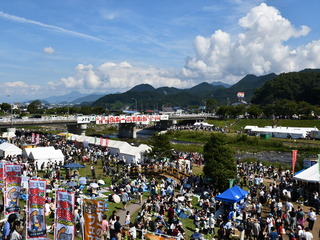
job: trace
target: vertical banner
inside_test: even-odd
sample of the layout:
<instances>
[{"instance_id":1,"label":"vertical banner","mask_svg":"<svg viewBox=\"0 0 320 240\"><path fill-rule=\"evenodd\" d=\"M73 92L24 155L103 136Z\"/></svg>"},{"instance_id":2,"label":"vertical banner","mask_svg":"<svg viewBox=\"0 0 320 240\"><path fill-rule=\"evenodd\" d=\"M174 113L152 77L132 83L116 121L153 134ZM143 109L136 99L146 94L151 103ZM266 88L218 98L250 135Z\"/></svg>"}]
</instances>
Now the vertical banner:
<instances>
[{"instance_id":1,"label":"vertical banner","mask_svg":"<svg viewBox=\"0 0 320 240\"><path fill-rule=\"evenodd\" d=\"M232 188L234 183L234 180L236 179L229 179L229 188Z\"/></svg>"},{"instance_id":2,"label":"vertical banner","mask_svg":"<svg viewBox=\"0 0 320 240\"><path fill-rule=\"evenodd\" d=\"M294 174L296 162L297 160L297 151L299 150L292 150L292 174Z\"/></svg>"},{"instance_id":3,"label":"vertical banner","mask_svg":"<svg viewBox=\"0 0 320 240\"><path fill-rule=\"evenodd\" d=\"M109 139L107 137L105 140L105 146L108 147L109 145Z\"/></svg>"},{"instance_id":4,"label":"vertical banner","mask_svg":"<svg viewBox=\"0 0 320 240\"><path fill-rule=\"evenodd\" d=\"M320 175L320 154L318 154L318 171Z\"/></svg>"},{"instance_id":5,"label":"vertical banner","mask_svg":"<svg viewBox=\"0 0 320 240\"><path fill-rule=\"evenodd\" d=\"M19 213L19 201L21 185L21 166L16 164L5 164L5 186L4 197L5 215L7 216L13 213Z\"/></svg>"},{"instance_id":6,"label":"vertical banner","mask_svg":"<svg viewBox=\"0 0 320 240\"><path fill-rule=\"evenodd\" d=\"M40 134L36 134L36 144L39 144L40 142Z\"/></svg>"},{"instance_id":7,"label":"vertical banner","mask_svg":"<svg viewBox=\"0 0 320 240\"><path fill-rule=\"evenodd\" d=\"M28 184L29 188L28 189L28 203L27 208L28 206L27 213L28 214L27 221L27 235L26 239L47 240L46 227L45 208L46 184L46 180L29 179Z\"/></svg>"},{"instance_id":8,"label":"vertical banner","mask_svg":"<svg viewBox=\"0 0 320 240\"><path fill-rule=\"evenodd\" d=\"M105 209L104 207L105 205L105 201L101 200L84 199L83 206L84 227L84 240L89 240L94 239L98 240L101 239L102 225L102 219L103 213Z\"/></svg>"},{"instance_id":9,"label":"vertical banner","mask_svg":"<svg viewBox=\"0 0 320 240\"><path fill-rule=\"evenodd\" d=\"M34 143L35 141L35 133L32 133L31 138L31 142Z\"/></svg>"},{"instance_id":10,"label":"vertical banner","mask_svg":"<svg viewBox=\"0 0 320 240\"><path fill-rule=\"evenodd\" d=\"M2 160L1 162L0 160L0 188L3 188L4 187L5 173L5 167L6 161Z\"/></svg>"},{"instance_id":11,"label":"vertical banner","mask_svg":"<svg viewBox=\"0 0 320 240\"><path fill-rule=\"evenodd\" d=\"M100 146L103 146L103 139L104 138L100 137Z\"/></svg>"},{"instance_id":12,"label":"vertical banner","mask_svg":"<svg viewBox=\"0 0 320 240\"><path fill-rule=\"evenodd\" d=\"M75 238L75 220L74 211L75 197L74 193L58 190L56 193L56 200L57 206L56 204L55 224L54 239L60 240L63 239L74 240Z\"/></svg>"}]
</instances>

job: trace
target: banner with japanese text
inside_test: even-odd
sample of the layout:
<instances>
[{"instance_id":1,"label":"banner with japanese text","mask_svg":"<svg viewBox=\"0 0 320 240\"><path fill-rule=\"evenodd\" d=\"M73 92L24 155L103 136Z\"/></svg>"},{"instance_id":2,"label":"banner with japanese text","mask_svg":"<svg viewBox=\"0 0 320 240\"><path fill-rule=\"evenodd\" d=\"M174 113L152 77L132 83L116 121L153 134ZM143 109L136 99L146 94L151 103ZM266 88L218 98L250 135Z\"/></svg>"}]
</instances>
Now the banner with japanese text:
<instances>
[{"instance_id":1,"label":"banner with japanese text","mask_svg":"<svg viewBox=\"0 0 320 240\"><path fill-rule=\"evenodd\" d=\"M31 142L34 143L35 141L35 133L32 133L31 138Z\"/></svg>"},{"instance_id":2,"label":"banner with japanese text","mask_svg":"<svg viewBox=\"0 0 320 240\"><path fill-rule=\"evenodd\" d=\"M294 174L296 164L297 158L297 154L298 150L292 150L292 174Z\"/></svg>"},{"instance_id":3,"label":"banner with japanese text","mask_svg":"<svg viewBox=\"0 0 320 240\"><path fill-rule=\"evenodd\" d=\"M40 142L40 134L36 134L36 144L39 144Z\"/></svg>"},{"instance_id":4,"label":"banner with japanese text","mask_svg":"<svg viewBox=\"0 0 320 240\"><path fill-rule=\"evenodd\" d=\"M3 160L1 161L0 162L0 188L3 188L4 187L5 173L5 165L7 162Z\"/></svg>"},{"instance_id":5,"label":"banner with japanese text","mask_svg":"<svg viewBox=\"0 0 320 240\"><path fill-rule=\"evenodd\" d=\"M75 218L74 213L75 197L74 193L58 190L56 193L56 205L55 224L54 239L60 240L63 239L74 240L75 238Z\"/></svg>"},{"instance_id":6,"label":"banner with japanese text","mask_svg":"<svg viewBox=\"0 0 320 240\"><path fill-rule=\"evenodd\" d=\"M7 216L13 213L19 213L20 208L19 205L19 201L21 185L21 166L18 164L6 164L4 165L5 171L4 170L5 178L5 188L4 195L5 215Z\"/></svg>"},{"instance_id":7,"label":"banner with japanese text","mask_svg":"<svg viewBox=\"0 0 320 240\"><path fill-rule=\"evenodd\" d=\"M100 240L101 238L102 226L102 218L105 208L105 202L104 200L100 200L84 199L83 205L84 229L84 240L92 240L90 239Z\"/></svg>"},{"instance_id":8,"label":"banner with japanese text","mask_svg":"<svg viewBox=\"0 0 320 240\"><path fill-rule=\"evenodd\" d=\"M28 189L28 194L27 215L28 213L27 222L27 235L26 239L30 239L47 240L46 225L45 211L46 189L46 180L29 179L28 184L29 188Z\"/></svg>"}]
</instances>

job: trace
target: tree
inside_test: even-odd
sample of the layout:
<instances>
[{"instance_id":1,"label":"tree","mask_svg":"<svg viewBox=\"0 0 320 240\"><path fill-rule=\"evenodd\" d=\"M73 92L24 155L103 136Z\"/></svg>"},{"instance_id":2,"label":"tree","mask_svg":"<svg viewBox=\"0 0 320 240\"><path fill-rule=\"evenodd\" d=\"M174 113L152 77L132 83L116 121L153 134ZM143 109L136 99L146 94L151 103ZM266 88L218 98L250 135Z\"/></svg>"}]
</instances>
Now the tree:
<instances>
[{"instance_id":1,"label":"tree","mask_svg":"<svg viewBox=\"0 0 320 240\"><path fill-rule=\"evenodd\" d=\"M1 104L0 105L1 109L4 113L5 112L9 113L11 109L11 105L7 103L3 103Z\"/></svg>"},{"instance_id":2,"label":"tree","mask_svg":"<svg viewBox=\"0 0 320 240\"><path fill-rule=\"evenodd\" d=\"M27 110L29 113L34 114L39 114L43 113L43 109L41 108L41 104L40 100L36 100L32 102L28 105Z\"/></svg>"},{"instance_id":3,"label":"tree","mask_svg":"<svg viewBox=\"0 0 320 240\"><path fill-rule=\"evenodd\" d=\"M204 153L204 162L205 160L204 172L205 176L210 178L212 183L213 187L221 191L225 190L228 187L229 179L236 179L236 164L233 151L227 146L227 139L224 134L218 133L220 134L213 134L209 140L206 144L203 149Z\"/></svg>"},{"instance_id":4,"label":"tree","mask_svg":"<svg viewBox=\"0 0 320 240\"><path fill-rule=\"evenodd\" d=\"M170 141L167 135L166 134L162 134L156 133L148 140L148 145L152 146L151 147L151 151L147 154L150 158L155 158L156 160L160 160L160 158L166 157L170 157L172 154Z\"/></svg>"},{"instance_id":5,"label":"tree","mask_svg":"<svg viewBox=\"0 0 320 240\"><path fill-rule=\"evenodd\" d=\"M256 119L262 114L262 110L260 106L256 105L253 104L249 106L247 110L247 112L250 118Z\"/></svg>"},{"instance_id":6,"label":"tree","mask_svg":"<svg viewBox=\"0 0 320 240\"><path fill-rule=\"evenodd\" d=\"M217 101L214 99L208 99L206 102L206 112L213 113L214 113L216 108L217 108Z\"/></svg>"}]
</instances>

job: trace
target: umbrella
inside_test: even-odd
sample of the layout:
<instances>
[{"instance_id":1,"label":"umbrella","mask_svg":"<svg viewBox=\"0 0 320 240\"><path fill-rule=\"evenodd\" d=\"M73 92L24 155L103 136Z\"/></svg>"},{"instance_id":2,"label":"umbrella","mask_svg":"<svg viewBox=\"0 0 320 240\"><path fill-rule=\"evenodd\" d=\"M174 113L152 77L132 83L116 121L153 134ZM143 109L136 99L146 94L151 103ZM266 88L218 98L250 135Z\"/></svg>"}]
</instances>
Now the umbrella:
<instances>
[{"instance_id":1,"label":"umbrella","mask_svg":"<svg viewBox=\"0 0 320 240\"><path fill-rule=\"evenodd\" d=\"M69 163L71 164L63 165L62 168L76 169L80 168L84 168L86 166L76 163Z\"/></svg>"},{"instance_id":2,"label":"umbrella","mask_svg":"<svg viewBox=\"0 0 320 240\"><path fill-rule=\"evenodd\" d=\"M72 181L68 183L69 188L70 187L74 187L77 186L77 183L74 181Z\"/></svg>"},{"instance_id":3,"label":"umbrella","mask_svg":"<svg viewBox=\"0 0 320 240\"><path fill-rule=\"evenodd\" d=\"M99 185L96 183L92 183L91 182L90 187L95 188L99 188Z\"/></svg>"},{"instance_id":4,"label":"umbrella","mask_svg":"<svg viewBox=\"0 0 320 240\"><path fill-rule=\"evenodd\" d=\"M97 181L98 184L105 185L105 181L101 179Z\"/></svg>"},{"instance_id":5,"label":"umbrella","mask_svg":"<svg viewBox=\"0 0 320 240\"><path fill-rule=\"evenodd\" d=\"M172 180L172 178L167 178L166 180L167 182L171 182Z\"/></svg>"},{"instance_id":6,"label":"umbrella","mask_svg":"<svg viewBox=\"0 0 320 240\"><path fill-rule=\"evenodd\" d=\"M120 203L121 200L119 196L115 194L114 196L113 194L113 199L115 203Z\"/></svg>"},{"instance_id":7,"label":"umbrella","mask_svg":"<svg viewBox=\"0 0 320 240\"><path fill-rule=\"evenodd\" d=\"M184 186L182 187L187 188L191 188L191 185L186 183L182 185Z\"/></svg>"},{"instance_id":8,"label":"umbrella","mask_svg":"<svg viewBox=\"0 0 320 240\"><path fill-rule=\"evenodd\" d=\"M185 197L183 196L179 196L177 199L180 201L184 201L185 199Z\"/></svg>"},{"instance_id":9,"label":"umbrella","mask_svg":"<svg viewBox=\"0 0 320 240\"><path fill-rule=\"evenodd\" d=\"M79 183L85 185L87 181L86 177L83 177L79 178Z\"/></svg>"}]
</instances>

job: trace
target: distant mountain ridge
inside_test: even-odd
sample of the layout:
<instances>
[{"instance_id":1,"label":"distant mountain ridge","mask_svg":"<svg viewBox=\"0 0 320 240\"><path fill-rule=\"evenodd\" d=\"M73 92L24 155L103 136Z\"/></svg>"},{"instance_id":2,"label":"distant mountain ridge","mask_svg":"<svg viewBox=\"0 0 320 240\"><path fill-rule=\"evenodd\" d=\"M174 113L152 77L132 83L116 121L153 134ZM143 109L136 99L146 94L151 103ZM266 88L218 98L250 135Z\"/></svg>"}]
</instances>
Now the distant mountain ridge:
<instances>
[{"instance_id":1,"label":"distant mountain ridge","mask_svg":"<svg viewBox=\"0 0 320 240\"><path fill-rule=\"evenodd\" d=\"M123 93L105 94L92 94L88 95L77 92L73 92L62 96L54 96L44 99L42 99L50 103L56 103L65 101L69 101L73 104L84 103L95 106L102 106L112 109L116 104L119 108L127 106L133 108L136 99L138 103L138 108L153 108L155 109L161 105L183 106L192 105L204 105L204 101L211 98L215 99L220 104L224 104L236 101L237 92L245 92L245 101L250 102L256 90L264 86L265 83L277 77L278 75L271 73L266 75L258 76L252 74L248 74L236 83L232 85L225 84L221 82L211 82L213 83L204 82L186 89L181 89L173 87L163 87L155 88L149 84L140 84ZM320 72L320 69L305 69L299 72Z\"/></svg>"}]
</instances>

